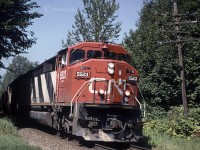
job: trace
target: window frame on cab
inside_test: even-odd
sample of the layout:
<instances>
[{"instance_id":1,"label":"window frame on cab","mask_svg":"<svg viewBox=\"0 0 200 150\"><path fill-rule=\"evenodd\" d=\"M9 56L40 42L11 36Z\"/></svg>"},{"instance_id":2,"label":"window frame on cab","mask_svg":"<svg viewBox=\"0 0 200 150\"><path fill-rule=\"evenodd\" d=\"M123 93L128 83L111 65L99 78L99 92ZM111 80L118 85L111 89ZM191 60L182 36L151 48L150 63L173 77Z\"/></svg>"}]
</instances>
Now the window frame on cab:
<instances>
[{"instance_id":1,"label":"window frame on cab","mask_svg":"<svg viewBox=\"0 0 200 150\"><path fill-rule=\"evenodd\" d=\"M106 52L101 50L95 50L96 49L92 50L92 49L89 49L89 50L84 50L84 49L71 49L69 54L69 65L73 65L73 64L76 64L77 62L80 62L80 61L85 61L90 59L110 59L111 60L125 61L125 62L129 63L129 61L130 59L128 54L121 54L121 53L118 54L110 51L106 51ZM81 51L82 52L82 57L81 54L77 57L77 52L80 52ZM99 53L99 56L98 55L97 56L95 55L96 52ZM72 54L73 54L73 57L77 57L76 59L75 58L73 58L73 60L71 60L72 59ZM90 52L93 52L93 54L89 54ZM91 55L90 57L87 56ZM107 55L105 56L105 54ZM110 56L108 56L109 54ZM124 58L122 58L123 56ZM120 58L121 55L121 58ZM66 56L67 57L67 56Z\"/></svg>"}]
</instances>

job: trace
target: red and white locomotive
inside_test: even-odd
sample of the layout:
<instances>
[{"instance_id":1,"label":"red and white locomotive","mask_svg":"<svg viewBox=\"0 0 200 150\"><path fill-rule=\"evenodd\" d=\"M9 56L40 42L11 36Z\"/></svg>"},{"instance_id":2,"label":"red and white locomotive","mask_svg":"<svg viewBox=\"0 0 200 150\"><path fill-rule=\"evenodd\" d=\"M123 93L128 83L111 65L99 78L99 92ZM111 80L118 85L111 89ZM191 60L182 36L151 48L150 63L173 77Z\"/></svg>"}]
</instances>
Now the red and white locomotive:
<instances>
[{"instance_id":1,"label":"red and white locomotive","mask_svg":"<svg viewBox=\"0 0 200 150\"><path fill-rule=\"evenodd\" d=\"M128 53L125 49L118 45L98 42L82 42L82 43L69 47L63 50L59 51L57 55L47 60L32 70L20 76L9 85L7 92L2 95L2 103L7 112L18 117L25 117L27 116L41 123L55 128L61 132L61 134L73 135L81 137L87 141L122 142L128 142L137 141L142 135L142 114L141 105L137 98L138 96L138 88L137 84L138 80L138 71L128 63L129 57Z\"/></svg>"}]
</instances>

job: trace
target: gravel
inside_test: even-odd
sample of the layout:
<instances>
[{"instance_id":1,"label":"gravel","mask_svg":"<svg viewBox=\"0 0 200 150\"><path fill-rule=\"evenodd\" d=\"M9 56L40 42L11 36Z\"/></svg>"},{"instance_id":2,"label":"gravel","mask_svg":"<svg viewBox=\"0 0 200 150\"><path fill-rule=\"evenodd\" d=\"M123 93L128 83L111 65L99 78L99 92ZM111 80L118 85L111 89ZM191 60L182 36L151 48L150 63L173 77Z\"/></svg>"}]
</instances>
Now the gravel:
<instances>
[{"instance_id":1,"label":"gravel","mask_svg":"<svg viewBox=\"0 0 200 150\"><path fill-rule=\"evenodd\" d=\"M32 128L22 128L18 130L19 135L26 141L31 145L33 145L39 147L43 150L78 150L88 150L88 148L81 145L76 141L69 141L66 139L62 139L58 136L47 133L38 129Z\"/></svg>"},{"instance_id":2,"label":"gravel","mask_svg":"<svg viewBox=\"0 0 200 150\"><path fill-rule=\"evenodd\" d=\"M32 124L32 125L25 126L21 124L22 125L18 126L18 133L21 137L23 139L29 143L29 144L34 146L39 147L43 150L89 150L87 149L96 150L102 150L106 148L95 147L91 148L89 148L84 145L78 144L80 143L76 140L72 141L68 141L67 139L63 139L59 137L53 129L45 126L37 125ZM118 147L117 149L121 149L120 147L120 145L110 144L112 145L111 147L115 146L114 145ZM127 150L135 150L135 148L129 147L131 148L127 148ZM106 144L107 146L109 145L107 144Z\"/></svg>"}]
</instances>

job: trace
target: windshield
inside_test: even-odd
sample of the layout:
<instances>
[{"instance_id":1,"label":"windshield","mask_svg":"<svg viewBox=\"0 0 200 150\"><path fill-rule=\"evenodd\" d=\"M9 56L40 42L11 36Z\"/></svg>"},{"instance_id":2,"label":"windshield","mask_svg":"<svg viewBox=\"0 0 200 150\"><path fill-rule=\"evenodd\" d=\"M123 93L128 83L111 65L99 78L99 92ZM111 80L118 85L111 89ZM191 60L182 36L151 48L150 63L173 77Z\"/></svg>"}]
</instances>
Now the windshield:
<instances>
[{"instance_id":1,"label":"windshield","mask_svg":"<svg viewBox=\"0 0 200 150\"><path fill-rule=\"evenodd\" d=\"M89 59L95 58L96 59L101 59L102 57L102 51L96 50L88 50L87 53L87 59L85 59L85 50L78 49L75 49L71 50L70 54L70 58L69 63L72 64L73 64L80 61L85 61ZM113 52L108 51L104 51L104 59L118 60L123 61L129 62L129 58L127 54L117 54Z\"/></svg>"},{"instance_id":2,"label":"windshield","mask_svg":"<svg viewBox=\"0 0 200 150\"><path fill-rule=\"evenodd\" d=\"M108 51L104 51L104 58L107 59L111 59L115 60L116 58L116 53Z\"/></svg>"},{"instance_id":3,"label":"windshield","mask_svg":"<svg viewBox=\"0 0 200 150\"><path fill-rule=\"evenodd\" d=\"M127 55L125 54L118 54L118 60L123 61L129 62L129 59Z\"/></svg>"},{"instance_id":4,"label":"windshield","mask_svg":"<svg viewBox=\"0 0 200 150\"><path fill-rule=\"evenodd\" d=\"M84 50L76 49L75 50L71 50L70 55L70 64L74 63L81 60L85 59L85 51Z\"/></svg>"},{"instance_id":5,"label":"windshield","mask_svg":"<svg viewBox=\"0 0 200 150\"><path fill-rule=\"evenodd\" d=\"M104 59L108 59L117 60L124 61L128 62L129 60L128 55L126 54L117 54L113 52L108 51L104 51Z\"/></svg>"},{"instance_id":6,"label":"windshield","mask_svg":"<svg viewBox=\"0 0 200 150\"><path fill-rule=\"evenodd\" d=\"M95 58L99 59L102 58L102 52L100 51L93 50L89 50L87 53L87 57L88 59Z\"/></svg>"}]
</instances>

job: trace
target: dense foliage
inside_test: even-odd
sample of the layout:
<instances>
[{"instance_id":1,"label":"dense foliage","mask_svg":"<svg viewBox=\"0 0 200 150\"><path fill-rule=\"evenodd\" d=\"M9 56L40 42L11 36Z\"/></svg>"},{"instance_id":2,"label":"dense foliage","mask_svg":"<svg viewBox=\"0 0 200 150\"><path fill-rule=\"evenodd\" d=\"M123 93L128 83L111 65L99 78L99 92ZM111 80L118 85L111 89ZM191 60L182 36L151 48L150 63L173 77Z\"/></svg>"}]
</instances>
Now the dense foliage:
<instances>
[{"instance_id":1,"label":"dense foliage","mask_svg":"<svg viewBox=\"0 0 200 150\"><path fill-rule=\"evenodd\" d=\"M172 1L166 0L146 0L140 13L140 17L137 23L137 29L134 31L130 31L126 36L124 40L124 45L130 52L132 56L132 64L139 70L141 78L140 79L140 85L142 92L148 103L149 109L154 106L165 110L169 110L170 106L174 106L182 104L181 94L181 90L180 69L178 57L178 52L176 44L169 42L176 40L177 33L169 32L163 32L163 30L168 31L173 31L175 30L173 25L169 25L174 23L173 10L173 5ZM192 38L191 34L193 30L198 31L200 30L199 23L195 24L183 24L179 26L179 27L182 32L188 32L188 34L181 35L183 40L186 40L183 44L185 72L186 71L187 96L190 106L199 105L200 95L200 58L199 60L200 52L200 44L197 40L197 36L193 37ZM187 15L182 16L180 21L185 22L197 20L200 16L200 4L198 0L189 1L183 0L178 2L179 14L185 14ZM161 42L166 42L167 40L170 44L158 44ZM187 14L196 14L191 16Z\"/></svg>"},{"instance_id":2,"label":"dense foliage","mask_svg":"<svg viewBox=\"0 0 200 150\"><path fill-rule=\"evenodd\" d=\"M33 37L34 33L34 32L26 30L28 29L26 28L33 24L32 20L41 16L42 15L38 13L33 11L33 9L40 7L35 2L31 2L31 0L0 0L0 68L5 66L2 64L1 59L3 58L7 58L21 53L25 53L26 51L25 50L29 48L36 42L36 38Z\"/></svg>"},{"instance_id":3,"label":"dense foliage","mask_svg":"<svg viewBox=\"0 0 200 150\"><path fill-rule=\"evenodd\" d=\"M199 108L195 108L191 109L189 115L188 119L184 118L183 113L183 107L172 107L172 108L167 114L164 118L161 118L147 121L144 126L144 130L147 132L152 131L159 133L166 134L164 135L172 136L180 138L191 138L200 137L200 118L198 117L200 114L200 110Z\"/></svg>"},{"instance_id":4,"label":"dense foliage","mask_svg":"<svg viewBox=\"0 0 200 150\"><path fill-rule=\"evenodd\" d=\"M82 41L96 41L94 42L103 41L108 41L112 43L113 42L119 37L119 33L121 30L121 24L122 23L118 22L115 23L115 19L117 18L117 14L116 16L115 13L119 8L119 4L116 3L116 0L83 0L84 7L82 11L79 8L75 17L75 21L73 25L72 26L73 29L67 33L67 39L65 44L63 40L63 46L65 46L66 47Z\"/></svg>"}]
</instances>

